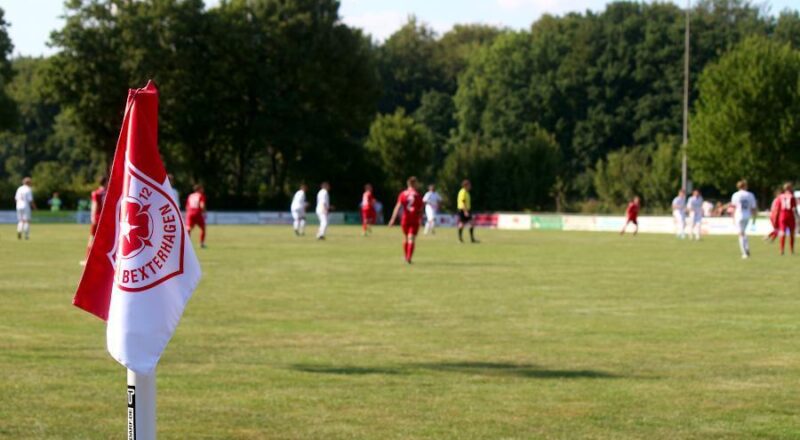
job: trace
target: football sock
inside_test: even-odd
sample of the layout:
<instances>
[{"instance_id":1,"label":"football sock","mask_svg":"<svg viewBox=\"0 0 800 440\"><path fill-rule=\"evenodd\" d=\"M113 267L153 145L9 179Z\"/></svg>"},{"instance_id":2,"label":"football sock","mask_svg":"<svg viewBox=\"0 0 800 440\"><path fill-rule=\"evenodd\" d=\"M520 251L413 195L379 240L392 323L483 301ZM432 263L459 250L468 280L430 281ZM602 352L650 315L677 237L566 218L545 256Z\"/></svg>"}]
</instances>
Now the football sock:
<instances>
[{"instance_id":1,"label":"football sock","mask_svg":"<svg viewBox=\"0 0 800 440\"><path fill-rule=\"evenodd\" d=\"M782 234L780 238L780 248L781 254L784 254L785 250L785 246L786 236L785 234Z\"/></svg>"},{"instance_id":2,"label":"football sock","mask_svg":"<svg viewBox=\"0 0 800 440\"><path fill-rule=\"evenodd\" d=\"M204 245L205 241L206 232L205 228L201 228L200 231L200 243Z\"/></svg>"},{"instance_id":3,"label":"football sock","mask_svg":"<svg viewBox=\"0 0 800 440\"><path fill-rule=\"evenodd\" d=\"M18 222L17 227L17 232L20 233L23 231L24 223L22 222Z\"/></svg>"},{"instance_id":4,"label":"football sock","mask_svg":"<svg viewBox=\"0 0 800 440\"><path fill-rule=\"evenodd\" d=\"M459 227L458 230L458 235L459 241L463 241L463 227Z\"/></svg>"},{"instance_id":5,"label":"football sock","mask_svg":"<svg viewBox=\"0 0 800 440\"><path fill-rule=\"evenodd\" d=\"M24 234L27 238L30 234L30 223L26 222L25 224L24 222L23 229Z\"/></svg>"},{"instance_id":6,"label":"football sock","mask_svg":"<svg viewBox=\"0 0 800 440\"><path fill-rule=\"evenodd\" d=\"M411 241L413 242L409 242L408 246L408 250L407 259L410 262L413 256L415 246L415 242Z\"/></svg>"},{"instance_id":7,"label":"football sock","mask_svg":"<svg viewBox=\"0 0 800 440\"><path fill-rule=\"evenodd\" d=\"M403 240L405 241L403 243L404 255L407 261L408 260L409 250L409 245L408 241Z\"/></svg>"},{"instance_id":8,"label":"football sock","mask_svg":"<svg viewBox=\"0 0 800 440\"><path fill-rule=\"evenodd\" d=\"M739 236L739 239L740 249L743 255L744 255L748 252L747 251L745 243L745 237Z\"/></svg>"},{"instance_id":9,"label":"football sock","mask_svg":"<svg viewBox=\"0 0 800 440\"><path fill-rule=\"evenodd\" d=\"M474 227L471 226L469 230L470 234L471 241L476 241L474 234Z\"/></svg>"},{"instance_id":10,"label":"football sock","mask_svg":"<svg viewBox=\"0 0 800 440\"><path fill-rule=\"evenodd\" d=\"M301 219L299 222L299 231L302 236L305 232L305 224L306 224L305 220Z\"/></svg>"}]
</instances>

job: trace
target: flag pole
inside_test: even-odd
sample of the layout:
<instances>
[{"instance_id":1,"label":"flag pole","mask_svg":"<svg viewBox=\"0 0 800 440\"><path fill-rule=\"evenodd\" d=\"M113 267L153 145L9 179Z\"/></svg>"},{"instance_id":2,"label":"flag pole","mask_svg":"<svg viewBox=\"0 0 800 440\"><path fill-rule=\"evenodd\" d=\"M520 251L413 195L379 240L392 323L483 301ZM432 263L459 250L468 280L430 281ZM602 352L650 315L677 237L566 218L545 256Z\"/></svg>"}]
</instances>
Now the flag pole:
<instances>
[{"instance_id":1,"label":"flag pole","mask_svg":"<svg viewBox=\"0 0 800 440\"><path fill-rule=\"evenodd\" d=\"M156 440L156 377L155 370L151 376L138 374L131 370L127 370L127 385L128 421L127 426L128 440Z\"/></svg>"}]
</instances>

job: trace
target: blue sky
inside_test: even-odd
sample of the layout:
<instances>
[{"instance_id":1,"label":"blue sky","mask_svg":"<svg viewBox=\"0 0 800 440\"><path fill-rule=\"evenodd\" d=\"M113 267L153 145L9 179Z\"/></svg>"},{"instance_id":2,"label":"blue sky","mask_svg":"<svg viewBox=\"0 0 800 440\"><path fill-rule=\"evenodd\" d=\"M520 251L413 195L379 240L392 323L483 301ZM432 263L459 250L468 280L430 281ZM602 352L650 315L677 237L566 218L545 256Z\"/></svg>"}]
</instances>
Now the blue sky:
<instances>
[{"instance_id":1,"label":"blue sky","mask_svg":"<svg viewBox=\"0 0 800 440\"><path fill-rule=\"evenodd\" d=\"M602 10L607 0L341 0L341 15L346 23L363 28L377 39L384 39L404 23L409 15L413 14L440 32L444 32L456 23L477 22L524 29L544 13L559 14L572 11ZM11 22L10 33L15 46L15 55L38 55L49 54L54 51L46 46L51 31L61 27L60 17L63 13L63 0L0 0L0 6L6 13L6 20ZM799 0L772 0L767 3L773 12L789 8L798 9ZM218 0L205 0L208 5L214 5Z\"/></svg>"}]
</instances>

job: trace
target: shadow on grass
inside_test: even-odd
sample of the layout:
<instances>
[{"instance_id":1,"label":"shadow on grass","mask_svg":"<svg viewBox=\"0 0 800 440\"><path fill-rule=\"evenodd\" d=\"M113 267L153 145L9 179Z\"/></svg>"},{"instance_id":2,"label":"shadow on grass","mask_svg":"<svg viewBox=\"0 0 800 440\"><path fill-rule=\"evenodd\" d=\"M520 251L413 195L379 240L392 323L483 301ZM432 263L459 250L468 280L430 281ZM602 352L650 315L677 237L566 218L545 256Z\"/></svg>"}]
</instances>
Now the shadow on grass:
<instances>
[{"instance_id":1,"label":"shadow on grass","mask_svg":"<svg viewBox=\"0 0 800 440\"><path fill-rule=\"evenodd\" d=\"M346 366L332 366L318 365L296 364L291 366L291 369L302 372L322 374L343 375L396 375L407 374L399 368L375 367L363 367L344 365Z\"/></svg>"},{"instance_id":2,"label":"shadow on grass","mask_svg":"<svg viewBox=\"0 0 800 440\"><path fill-rule=\"evenodd\" d=\"M597 370L573 370L549 369L530 364L499 363L487 362L441 362L439 363L430 363L416 364L416 368L421 368L438 371L490 376L505 376L540 379L579 379L583 378L594 379L612 379L622 377L611 373Z\"/></svg>"},{"instance_id":3,"label":"shadow on grass","mask_svg":"<svg viewBox=\"0 0 800 440\"><path fill-rule=\"evenodd\" d=\"M530 364L498 363L488 362L441 362L439 363L424 363L408 364L397 367L361 367L349 365L340 366L297 364L290 366L293 370L310 373L338 375L404 375L409 374L414 370L430 370L434 371L500 377L515 377L537 379L612 379L622 377L611 373L597 370L572 370L548 369Z\"/></svg>"}]
</instances>

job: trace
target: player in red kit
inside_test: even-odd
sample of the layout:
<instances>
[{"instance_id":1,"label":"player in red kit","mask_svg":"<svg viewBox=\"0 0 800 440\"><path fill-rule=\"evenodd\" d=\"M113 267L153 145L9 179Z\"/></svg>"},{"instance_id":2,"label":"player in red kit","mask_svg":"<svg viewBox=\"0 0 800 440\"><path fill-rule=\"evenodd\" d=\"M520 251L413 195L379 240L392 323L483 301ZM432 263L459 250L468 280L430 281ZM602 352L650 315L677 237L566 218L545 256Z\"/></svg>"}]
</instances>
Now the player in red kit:
<instances>
[{"instance_id":1,"label":"player in red kit","mask_svg":"<svg viewBox=\"0 0 800 440\"><path fill-rule=\"evenodd\" d=\"M367 236L371 231L371 225L375 224L376 217L375 204L375 199L373 193L373 189L371 184L366 184L364 188L364 192L362 196L361 208L362 226L363 230L362 235Z\"/></svg>"},{"instance_id":2,"label":"player in red kit","mask_svg":"<svg viewBox=\"0 0 800 440\"><path fill-rule=\"evenodd\" d=\"M98 179L98 186L91 194L90 221L90 234L87 247L87 259L91 249L97 229L104 200L106 193L106 188L107 180L104 176ZM86 262L85 260L80 262L83 266Z\"/></svg>"},{"instance_id":3,"label":"player in red kit","mask_svg":"<svg viewBox=\"0 0 800 440\"><path fill-rule=\"evenodd\" d=\"M779 197L779 206L778 221L780 240L781 255L785 255L785 243L787 234L790 238L790 248L793 255L794 253L795 231L796 227L797 203L793 193L792 183L786 183L783 187L783 192Z\"/></svg>"},{"instance_id":4,"label":"player in red kit","mask_svg":"<svg viewBox=\"0 0 800 440\"><path fill-rule=\"evenodd\" d=\"M411 264L415 246L415 239L419 231L423 215L424 205L421 197L417 190L417 179L412 176L407 181L407 189L400 193L390 221L389 226L393 226L401 207L403 210L401 225L404 236L404 245L406 263Z\"/></svg>"},{"instance_id":5,"label":"player in red kit","mask_svg":"<svg viewBox=\"0 0 800 440\"><path fill-rule=\"evenodd\" d=\"M624 234L627 228L628 224L633 224L635 228L634 229L633 236L637 235L638 231L638 217L640 206L640 199L637 195L628 205L626 209L626 214L627 220L620 233L620 236Z\"/></svg>"},{"instance_id":6,"label":"player in red kit","mask_svg":"<svg viewBox=\"0 0 800 440\"><path fill-rule=\"evenodd\" d=\"M779 222L780 209L781 199L781 191L779 190L775 192L775 197L771 205L770 212L770 222L773 229L764 239L766 241L773 242L778 237L780 229Z\"/></svg>"},{"instance_id":7,"label":"player in red kit","mask_svg":"<svg viewBox=\"0 0 800 440\"><path fill-rule=\"evenodd\" d=\"M202 185L196 185L193 187L194 192L188 196L186 203L186 227L189 234L190 234L195 225L200 228L200 244L201 248L205 248L206 224L205 225L206 197Z\"/></svg>"}]
</instances>

